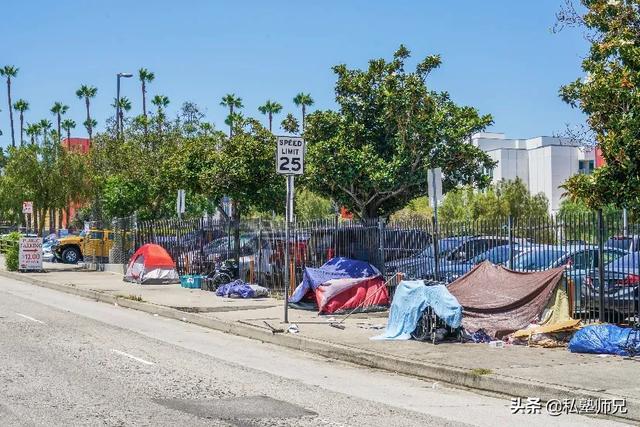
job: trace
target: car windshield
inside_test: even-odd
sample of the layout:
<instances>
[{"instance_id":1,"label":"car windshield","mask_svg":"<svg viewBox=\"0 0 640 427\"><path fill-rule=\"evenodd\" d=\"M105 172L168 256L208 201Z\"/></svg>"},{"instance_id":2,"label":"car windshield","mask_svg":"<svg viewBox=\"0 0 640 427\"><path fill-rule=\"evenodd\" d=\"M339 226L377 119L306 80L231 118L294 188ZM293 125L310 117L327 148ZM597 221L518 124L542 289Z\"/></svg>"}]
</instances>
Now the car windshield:
<instances>
[{"instance_id":1,"label":"car windshield","mask_svg":"<svg viewBox=\"0 0 640 427\"><path fill-rule=\"evenodd\" d=\"M636 252L633 252L625 256L619 258L613 261L605 266L605 270L617 271L624 270L634 270L638 271L640 264L640 253Z\"/></svg>"},{"instance_id":2,"label":"car windshield","mask_svg":"<svg viewBox=\"0 0 640 427\"><path fill-rule=\"evenodd\" d=\"M483 253L478 255L471 260L472 263L476 264L487 260L494 264L499 264L503 263L508 260L509 256L509 245L503 245L491 249ZM518 254L519 252L516 245L514 245L513 252L514 256Z\"/></svg>"},{"instance_id":3,"label":"car windshield","mask_svg":"<svg viewBox=\"0 0 640 427\"><path fill-rule=\"evenodd\" d=\"M545 248L543 249L535 249L518 255L514 260L513 265L514 269L521 270L536 270L543 269L550 266L553 262L562 257L566 253L563 250L554 248Z\"/></svg>"},{"instance_id":4,"label":"car windshield","mask_svg":"<svg viewBox=\"0 0 640 427\"><path fill-rule=\"evenodd\" d=\"M448 238L442 239L438 241L438 255L443 256L457 247L466 239L462 237L458 237L456 238ZM433 245L429 245L419 256L434 258L433 252Z\"/></svg>"}]
</instances>

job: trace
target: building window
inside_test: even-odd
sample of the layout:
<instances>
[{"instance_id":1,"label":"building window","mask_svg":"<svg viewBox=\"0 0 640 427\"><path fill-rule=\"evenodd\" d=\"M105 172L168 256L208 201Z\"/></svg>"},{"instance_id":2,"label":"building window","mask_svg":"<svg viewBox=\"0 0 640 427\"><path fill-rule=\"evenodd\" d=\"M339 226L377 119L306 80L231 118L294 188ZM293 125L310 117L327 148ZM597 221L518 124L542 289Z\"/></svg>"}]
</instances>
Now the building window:
<instances>
[{"instance_id":1,"label":"building window","mask_svg":"<svg viewBox=\"0 0 640 427\"><path fill-rule=\"evenodd\" d=\"M594 168L594 160L579 160L579 168L578 172L582 174L590 174L593 172Z\"/></svg>"}]
</instances>

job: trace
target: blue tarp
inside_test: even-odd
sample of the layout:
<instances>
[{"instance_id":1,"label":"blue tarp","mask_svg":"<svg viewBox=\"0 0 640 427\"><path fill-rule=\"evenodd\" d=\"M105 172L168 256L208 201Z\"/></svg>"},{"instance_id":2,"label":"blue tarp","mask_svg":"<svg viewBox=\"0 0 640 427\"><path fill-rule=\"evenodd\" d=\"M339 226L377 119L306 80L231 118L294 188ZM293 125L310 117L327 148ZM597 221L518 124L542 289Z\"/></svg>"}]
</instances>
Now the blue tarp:
<instances>
[{"instance_id":1,"label":"blue tarp","mask_svg":"<svg viewBox=\"0 0 640 427\"><path fill-rule=\"evenodd\" d=\"M422 280L402 281L398 286L395 292L385 333L370 339L388 339L407 340L411 338L410 334L415 330L418 320L426 308L430 306L436 315L452 328L460 328L462 317L462 308L455 297L451 295L444 285L426 286Z\"/></svg>"},{"instance_id":2,"label":"blue tarp","mask_svg":"<svg viewBox=\"0 0 640 427\"><path fill-rule=\"evenodd\" d=\"M268 289L255 285L251 285L239 279L232 282L219 286L216 291L216 296L236 298L253 298L268 296Z\"/></svg>"},{"instance_id":3,"label":"blue tarp","mask_svg":"<svg viewBox=\"0 0 640 427\"><path fill-rule=\"evenodd\" d=\"M341 257L337 257L330 260L319 268L305 268L302 283L297 287L292 295L289 299L289 302L297 303L304 297L309 290L314 290L322 284L332 279L373 277L381 274L377 269L366 262Z\"/></svg>"},{"instance_id":4,"label":"blue tarp","mask_svg":"<svg viewBox=\"0 0 640 427\"><path fill-rule=\"evenodd\" d=\"M568 347L569 351L579 353L612 354L623 356L635 355L640 354L640 331L629 328L624 328L613 325L593 325L586 326L574 334L569 343Z\"/></svg>"}]
</instances>

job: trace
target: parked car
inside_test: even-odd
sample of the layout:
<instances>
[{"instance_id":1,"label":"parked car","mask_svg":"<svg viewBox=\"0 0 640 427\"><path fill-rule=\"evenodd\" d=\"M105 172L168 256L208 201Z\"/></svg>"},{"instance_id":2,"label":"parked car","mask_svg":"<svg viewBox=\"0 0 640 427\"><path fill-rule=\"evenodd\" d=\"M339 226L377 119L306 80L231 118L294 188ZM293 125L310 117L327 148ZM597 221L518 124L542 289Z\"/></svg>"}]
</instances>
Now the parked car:
<instances>
[{"instance_id":1,"label":"parked car","mask_svg":"<svg viewBox=\"0 0 640 427\"><path fill-rule=\"evenodd\" d=\"M622 320L622 318L630 316L637 316L639 310L640 296L639 290L640 286L640 252L636 251L619 258L605 265L604 270L604 282L603 282L605 317L610 321ZM599 311L600 295L600 281L598 272L585 277L584 285L581 289L581 297L587 309L594 311Z\"/></svg>"},{"instance_id":2,"label":"parked car","mask_svg":"<svg viewBox=\"0 0 640 427\"><path fill-rule=\"evenodd\" d=\"M575 286L574 295L576 308L580 308L582 304L582 290L585 286L584 282L587 277L592 275L597 271L599 264L599 248L595 246L555 246L536 247L519 255L514 259L513 268L520 271L541 271L565 265L565 277L571 279ZM629 253L623 249L605 247L603 254L605 265Z\"/></svg>"},{"instance_id":3,"label":"parked car","mask_svg":"<svg viewBox=\"0 0 640 427\"><path fill-rule=\"evenodd\" d=\"M509 261L510 255L515 257L526 247L521 244L514 243L512 247L508 245L503 245L494 247L468 260L453 263L449 262L443 263L440 272L441 280L450 283L471 270L476 265L482 262L487 261L497 265L503 265Z\"/></svg>"},{"instance_id":4,"label":"parked car","mask_svg":"<svg viewBox=\"0 0 640 427\"><path fill-rule=\"evenodd\" d=\"M75 264L90 257L102 262L108 262L109 252L113 245L114 232L107 230L103 230L91 229L87 233L83 232L78 235L71 235L59 239L53 244L51 248L56 260L65 263Z\"/></svg>"},{"instance_id":5,"label":"parked car","mask_svg":"<svg viewBox=\"0 0 640 427\"><path fill-rule=\"evenodd\" d=\"M640 235L629 235L627 236L612 236L605 242L605 246L609 247L613 247L623 249L627 251L634 252L640 250Z\"/></svg>"},{"instance_id":6,"label":"parked car","mask_svg":"<svg viewBox=\"0 0 640 427\"><path fill-rule=\"evenodd\" d=\"M399 260L385 264L386 273L403 272L407 278L434 279L449 281L469 270L475 264L474 259L496 247L509 245L509 238L500 236L455 236L438 240L438 278L435 271L436 265L433 246L428 247L421 253L416 256ZM513 245L518 248L526 246L528 242L524 239L513 239Z\"/></svg>"}]
</instances>

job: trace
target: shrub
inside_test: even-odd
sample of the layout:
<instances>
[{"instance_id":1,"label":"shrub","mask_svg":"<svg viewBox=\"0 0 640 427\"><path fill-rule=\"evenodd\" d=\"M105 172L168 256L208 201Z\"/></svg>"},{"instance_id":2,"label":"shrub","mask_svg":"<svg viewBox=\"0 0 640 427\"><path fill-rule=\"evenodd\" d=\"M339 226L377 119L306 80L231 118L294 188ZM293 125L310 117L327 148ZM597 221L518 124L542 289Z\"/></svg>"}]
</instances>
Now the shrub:
<instances>
[{"instance_id":1,"label":"shrub","mask_svg":"<svg viewBox=\"0 0 640 427\"><path fill-rule=\"evenodd\" d=\"M8 271L17 271L19 267L19 248L18 243L21 236L19 232L11 232L4 238L14 243L9 246L5 254L5 265Z\"/></svg>"}]
</instances>

